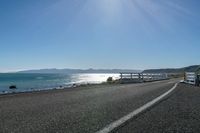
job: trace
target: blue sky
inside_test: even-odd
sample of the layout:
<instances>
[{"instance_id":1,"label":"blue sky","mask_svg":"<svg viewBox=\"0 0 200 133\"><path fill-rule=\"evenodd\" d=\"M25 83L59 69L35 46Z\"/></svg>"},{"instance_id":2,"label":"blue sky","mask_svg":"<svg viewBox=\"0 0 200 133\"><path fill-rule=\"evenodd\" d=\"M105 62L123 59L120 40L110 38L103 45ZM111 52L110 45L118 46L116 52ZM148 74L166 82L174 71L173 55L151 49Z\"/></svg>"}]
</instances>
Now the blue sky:
<instances>
[{"instance_id":1,"label":"blue sky","mask_svg":"<svg viewBox=\"0 0 200 133\"><path fill-rule=\"evenodd\" d=\"M200 17L199 0L109 0L0 0L0 72L13 71L27 69L50 68L111 68L134 69L181 67L196 64L200 64Z\"/></svg>"}]
</instances>

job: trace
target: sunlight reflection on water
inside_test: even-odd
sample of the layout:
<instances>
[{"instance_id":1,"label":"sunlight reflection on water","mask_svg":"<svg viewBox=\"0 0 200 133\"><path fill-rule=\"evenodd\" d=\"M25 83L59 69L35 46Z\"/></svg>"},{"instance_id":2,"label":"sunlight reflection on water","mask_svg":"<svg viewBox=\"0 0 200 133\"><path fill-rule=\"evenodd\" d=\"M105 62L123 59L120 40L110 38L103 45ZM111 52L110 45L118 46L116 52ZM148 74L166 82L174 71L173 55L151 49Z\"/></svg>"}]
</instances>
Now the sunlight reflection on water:
<instances>
[{"instance_id":1,"label":"sunlight reflection on water","mask_svg":"<svg viewBox=\"0 0 200 133\"><path fill-rule=\"evenodd\" d=\"M112 77L114 79L119 79L119 76L121 75L117 74L74 74L73 76L72 74L72 79L73 79L72 83L80 83L80 84L84 83L82 84L87 83L101 83L106 81L108 77Z\"/></svg>"},{"instance_id":2,"label":"sunlight reflection on water","mask_svg":"<svg viewBox=\"0 0 200 133\"><path fill-rule=\"evenodd\" d=\"M43 90L55 88L62 86L70 87L71 86L74 84L78 85L83 84L98 84L106 81L108 77L113 77L113 79L119 79L120 75L118 74L109 74L105 73L97 74L30 74L14 73L10 73L8 74L0 74L0 92L7 92L14 91L9 89L9 86L13 85L17 86L17 90L16 88L15 92L20 92L38 90Z\"/></svg>"}]
</instances>

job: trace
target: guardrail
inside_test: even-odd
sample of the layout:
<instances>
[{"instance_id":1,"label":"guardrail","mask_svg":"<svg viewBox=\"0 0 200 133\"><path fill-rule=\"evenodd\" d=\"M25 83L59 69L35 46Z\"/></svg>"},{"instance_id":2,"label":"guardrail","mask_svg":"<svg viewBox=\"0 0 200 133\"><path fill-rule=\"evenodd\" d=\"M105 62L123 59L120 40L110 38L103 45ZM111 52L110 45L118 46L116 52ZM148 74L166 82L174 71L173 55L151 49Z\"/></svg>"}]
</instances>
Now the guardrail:
<instances>
[{"instance_id":1,"label":"guardrail","mask_svg":"<svg viewBox=\"0 0 200 133\"><path fill-rule=\"evenodd\" d=\"M186 72L185 75L184 80L186 83L195 85L196 79L196 73L194 72Z\"/></svg>"},{"instance_id":2,"label":"guardrail","mask_svg":"<svg viewBox=\"0 0 200 133\"><path fill-rule=\"evenodd\" d=\"M200 75L195 73L196 72L186 72L184 78L185 83L191 84L194 85L199 86L200 80Z\"/></svg>"},{"instance_id":3,"label":"guardrail","mask_svg":"<svg viewBox=\"0 0 200 133\"><path fill-rule=\"evenodd\" d=\"M168 75L165 73L120 73L120 79L121 83L134 83L143 82L147 82L161 80L168 79Z\"/></svg>"}]
</instances>

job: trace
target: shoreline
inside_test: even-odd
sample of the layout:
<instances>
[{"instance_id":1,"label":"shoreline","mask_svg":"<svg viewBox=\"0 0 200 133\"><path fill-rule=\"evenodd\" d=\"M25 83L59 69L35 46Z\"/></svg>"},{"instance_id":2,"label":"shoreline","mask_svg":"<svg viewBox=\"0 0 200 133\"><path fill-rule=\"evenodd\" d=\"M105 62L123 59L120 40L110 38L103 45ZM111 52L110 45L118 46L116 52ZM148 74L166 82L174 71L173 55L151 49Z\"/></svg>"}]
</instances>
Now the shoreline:
<instances>
[{"instance_id":1,"label":"shoreline","mask_svg":"<svg viewBox=\"0 0 200 133\"><path fill-rule=\"evenodd\" d=\"M97 86L108 85L116 85L116 83L112 84L110 84L106 82L101 82L103 83L95 83L79 84L74 84L70 86L65 86L59 87L61 86L49 88L40 89L30 90L25 91L9 92L6 93L0 92L0 97L3 96L15 95L20 94L30 94L37 93L50 92L57 91L61 91L70 90L68 91L80 88L89 87Z\"/></svg>"},{"instance_id":2,"label":"shoreline","mask_svg":"<svg viewBox=\"0 0 200 133\"><path fill-rule=\"evenodd\" d=\"M0 79L4 79L0 82L0 95L10 94L15 93L19 93L32 92L48 90L55 90L66 89L75 88L75 87L88 85L95 84L105 84L107 77L113 77L114 79L118 79L120 75L112 73L114 74L110 75L112 74L94 74L96 75L90 74L35 74L37 75L28 74L24 76L24 74L22 75L18 75L0 76Z\"/></svg>"},{"instance_id":3,"label":"shoreline","mask_svg":"<svg viewBox=\"0 0 200 133\"><path fill-rule=\"evenodd\" d=\"M125 83L120 83L119 81L115 81L110 83L109 82L93 83L76 84L75 84L68 86L61 86L49 88L40 89L32 90L24 91L12 92L4 93L0 92L0 97L3 96L15 95L22 94L34 94L43 93L47 92L46 93L58 91L58 92L61 91L72 90L84 88L98 86L103 86L103 85L107 86L122 85L137 84L146 83L155 82L167 80L171 80L169 79L165 79L161 80L147 81L141 82Z\"/></svg>"}]
</instances>

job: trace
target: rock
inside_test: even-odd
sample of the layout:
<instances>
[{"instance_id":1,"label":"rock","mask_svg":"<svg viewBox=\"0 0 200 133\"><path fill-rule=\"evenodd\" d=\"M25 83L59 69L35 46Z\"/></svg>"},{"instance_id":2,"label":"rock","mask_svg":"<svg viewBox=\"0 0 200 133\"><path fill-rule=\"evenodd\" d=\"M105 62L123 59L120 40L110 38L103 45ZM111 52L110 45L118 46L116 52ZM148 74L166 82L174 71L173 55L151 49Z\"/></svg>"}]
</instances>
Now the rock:
<instances>
[{"instance_id":1,"label":"rock","mask_svg":"<svg viewBox=\"0 0 200 133\"><path fill-rule=\"evenodd\" d=\"M12 85L8 87L10 88L8 89L17 89L16 85Z\"/></svg>"}]
</instances>

